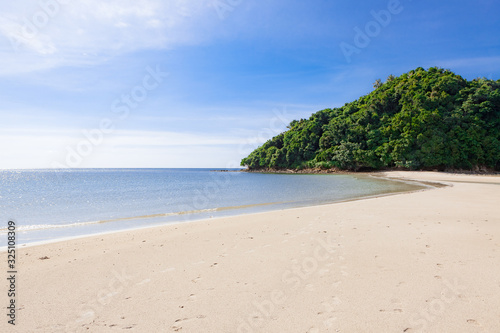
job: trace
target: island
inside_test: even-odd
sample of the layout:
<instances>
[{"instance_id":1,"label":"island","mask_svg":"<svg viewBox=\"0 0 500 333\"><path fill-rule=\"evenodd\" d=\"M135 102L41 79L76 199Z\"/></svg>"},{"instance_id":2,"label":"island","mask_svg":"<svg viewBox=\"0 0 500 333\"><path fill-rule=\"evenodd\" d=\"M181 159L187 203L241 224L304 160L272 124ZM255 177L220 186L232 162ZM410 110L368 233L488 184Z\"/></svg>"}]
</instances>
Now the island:
<instances>
[{"instance_id":1,"label":"island","mask_svg":"<svg viewBox=\"0 0 500 333\"><path fill-rule=\"evenodd\" d=\"M319 170L341 170L362 171L388 169L429 170L448 171L453 170L500 171L500 81L479 78L469 81L449 70L433 67L426 70L421 67L397 77L390 75L385 82L378 80L374 83L375 91L339 108L327 109L316 112L308 119L295 120L290 123L287 131L272 138L241 161L241 166L247 166L250 171Z\"/></svg>"}]
</instances>

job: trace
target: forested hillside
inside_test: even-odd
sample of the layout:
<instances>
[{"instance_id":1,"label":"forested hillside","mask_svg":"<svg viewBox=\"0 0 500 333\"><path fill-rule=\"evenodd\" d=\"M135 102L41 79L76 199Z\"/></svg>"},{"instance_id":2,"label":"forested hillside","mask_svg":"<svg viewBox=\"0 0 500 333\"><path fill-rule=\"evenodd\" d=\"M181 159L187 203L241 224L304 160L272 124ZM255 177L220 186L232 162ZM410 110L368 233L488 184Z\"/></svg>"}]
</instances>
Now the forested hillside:
<instances>
[{"instance_id":1,"label":"forested hillside","mask_svg":"<svg viewBox=\"0 0 500 333\"><path fill-rule=\"evenodd\" d=\"M339 108L327 109L315 113L308 119L294 120L288 127L287 131L271 139L242 160L241 164L254 170L265 169L297 169L310 168L355 170L378 169L397 167L412 169L467 169L486 168L500 170L500 80L477 79L468 81L448 70L436 68L425 69L418 68L399 77L389 76L385 82L377 81L373 92Z\"/></svg>"}]
</instances>

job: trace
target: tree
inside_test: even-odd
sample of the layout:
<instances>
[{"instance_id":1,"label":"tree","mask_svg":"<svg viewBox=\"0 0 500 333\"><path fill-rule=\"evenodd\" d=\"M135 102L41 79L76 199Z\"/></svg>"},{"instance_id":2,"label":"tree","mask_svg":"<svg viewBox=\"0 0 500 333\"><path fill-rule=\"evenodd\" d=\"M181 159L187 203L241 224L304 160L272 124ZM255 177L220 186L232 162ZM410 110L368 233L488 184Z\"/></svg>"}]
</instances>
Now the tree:
<instances>
[{"instance_id":1,"label":"tree","mask_svg":"<svg viewBox=\"0 0 500 333\"><path fill-rule=\"evenodd\" d=\"M437 68L418 68L398 77L388 76L388 84L382 84L380 80L375 81L373 92L339 108L323 110L315 113L309 118L291 122L287 131L271 139L242 160L242 165L248 165L249 169L275 168L301 168L305 167L336 168L356 170L363 168L377 169L391 167L400 167L412 169L443 169L450 168L463 169L488 168L500 170L500 80L495 81L482 78L468 81L448 70Z\"/></svg>"}]
</instances>

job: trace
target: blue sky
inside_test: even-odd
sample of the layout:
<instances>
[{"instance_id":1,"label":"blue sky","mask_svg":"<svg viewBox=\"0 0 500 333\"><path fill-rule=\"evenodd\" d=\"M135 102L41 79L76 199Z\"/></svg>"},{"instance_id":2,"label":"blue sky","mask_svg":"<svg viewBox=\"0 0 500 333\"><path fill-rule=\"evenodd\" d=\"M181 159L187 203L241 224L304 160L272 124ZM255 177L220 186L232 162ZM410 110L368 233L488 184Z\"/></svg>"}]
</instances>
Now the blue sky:
<instances>
[{"instance_id":1,"label":"blue sky","mask_svg":"<svg viewBox=\"0 0 500 333\"><path fill-rule=\"evenodd\" d=\"M306 117L318 110L340 106L370 92L375 79L401 74L417 67L439 66L450 69L468 79L479 77L500 79L500 2L492 0L460 1L392 0L377 1L295 0L258 1L248 0L122 0L96 1L40 0L0 4L0 127L0 168L107 167L233 167L254 148L284 129L291 120Z\"/></svg>"}]
</instances>

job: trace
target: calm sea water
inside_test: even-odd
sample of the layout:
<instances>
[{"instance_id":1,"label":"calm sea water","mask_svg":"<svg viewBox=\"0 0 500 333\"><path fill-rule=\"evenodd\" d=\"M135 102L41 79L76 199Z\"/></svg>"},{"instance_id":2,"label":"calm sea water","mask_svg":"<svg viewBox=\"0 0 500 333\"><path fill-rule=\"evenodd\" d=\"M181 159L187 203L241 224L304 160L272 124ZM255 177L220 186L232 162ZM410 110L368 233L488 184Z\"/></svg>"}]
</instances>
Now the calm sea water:
<instances>
[{"instance_id":1,"label":"calm sea water","mask_svg":"<svg viewBox=\"0 0 500 333\"><path fill-rule=\"evenodd\" d=\"M0 246L6 246L7 221L14 220L17 225L17 240L19 244L148 226L216 217L320 204L384 193L416 189L416 185L412 185L364 176L336 175L263 174L240 172L216 172L206 169L73 169L69 170L18 170L0 171Z\"/></svg>"}]
</instances>

